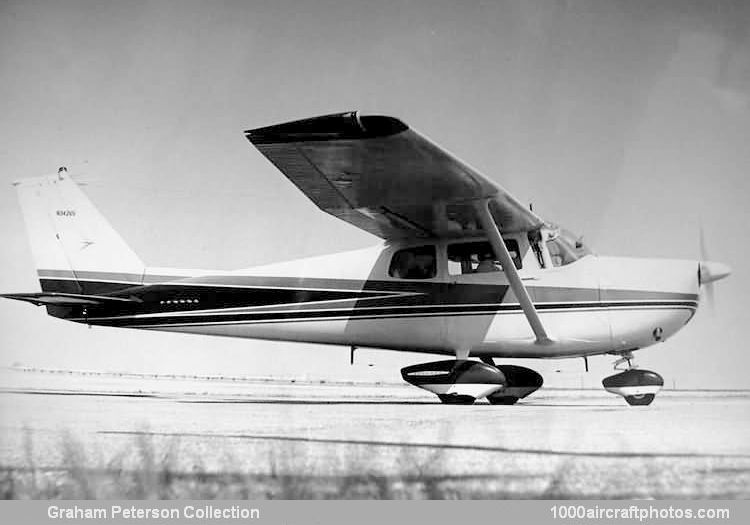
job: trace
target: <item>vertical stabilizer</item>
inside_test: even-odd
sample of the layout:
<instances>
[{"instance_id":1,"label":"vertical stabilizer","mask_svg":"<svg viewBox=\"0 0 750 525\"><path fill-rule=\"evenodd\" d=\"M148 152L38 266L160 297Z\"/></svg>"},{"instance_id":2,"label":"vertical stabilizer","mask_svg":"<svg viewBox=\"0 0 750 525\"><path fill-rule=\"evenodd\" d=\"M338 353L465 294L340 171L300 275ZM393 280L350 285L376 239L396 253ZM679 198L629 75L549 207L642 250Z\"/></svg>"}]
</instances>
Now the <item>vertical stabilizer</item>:
<instances>
[{"instance_id":1,"label":"vertical stabilizer","mask_svg":"<svg viewBox=\"0 0 750 525\"><path fill-rule=\"evenodd\" d=\"M44 277L53 277L75 281L82 290L80 282L89 279L98 280L98 274L121 274L123 280L133 280L144 273L144 264L93 205L68 174L66 168L60 168L58 174L21 180L15 183L19 198L35 264L41 280L43 291L59 291L46 289Z\"/></svg>"}]
</instances>

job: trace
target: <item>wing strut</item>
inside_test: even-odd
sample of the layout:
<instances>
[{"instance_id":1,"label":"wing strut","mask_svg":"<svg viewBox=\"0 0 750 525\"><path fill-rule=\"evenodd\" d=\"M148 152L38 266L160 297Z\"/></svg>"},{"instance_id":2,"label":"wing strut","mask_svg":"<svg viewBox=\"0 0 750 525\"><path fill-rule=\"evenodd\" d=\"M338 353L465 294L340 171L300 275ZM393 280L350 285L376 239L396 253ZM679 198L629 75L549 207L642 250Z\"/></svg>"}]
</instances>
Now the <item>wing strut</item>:
<instances>
[{"instance_id":1,"label":"wing strut","mask_svg":"<svg viewBox=\"0 0 750 525\"><path fill-rule=\"evenodd\" d=\"M510 286L518 300L536 338L537 344L548 344L553 343L544 328L528 293L520 277L489 209L489 200L485 199L477 202L475 206L477 214L483 229L486 234L496 256L500 262Z\"/></svg>"}]
</instances>

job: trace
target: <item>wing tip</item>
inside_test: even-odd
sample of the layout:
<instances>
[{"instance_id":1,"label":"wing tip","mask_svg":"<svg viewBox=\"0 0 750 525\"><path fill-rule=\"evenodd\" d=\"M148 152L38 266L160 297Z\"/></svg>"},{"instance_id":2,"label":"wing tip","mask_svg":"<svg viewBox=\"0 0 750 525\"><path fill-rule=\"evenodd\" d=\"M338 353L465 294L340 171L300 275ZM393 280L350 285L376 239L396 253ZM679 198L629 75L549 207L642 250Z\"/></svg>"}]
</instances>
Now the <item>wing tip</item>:
<instances>
[{"instance_id":1,"label":"wing tip","mask_svg":"<svg viewBox=\"0 0 750 525\"><path fill-rule=\"evenodd\" d=\"M244 131L245 135L251 143L256 145L269 144L277 144L298 142L377 138L390 136L408 130L408 126L397 118L383 115L361 115L356 111L345 112L320 116L273 125Z\"/></svg>"}]
</instances>

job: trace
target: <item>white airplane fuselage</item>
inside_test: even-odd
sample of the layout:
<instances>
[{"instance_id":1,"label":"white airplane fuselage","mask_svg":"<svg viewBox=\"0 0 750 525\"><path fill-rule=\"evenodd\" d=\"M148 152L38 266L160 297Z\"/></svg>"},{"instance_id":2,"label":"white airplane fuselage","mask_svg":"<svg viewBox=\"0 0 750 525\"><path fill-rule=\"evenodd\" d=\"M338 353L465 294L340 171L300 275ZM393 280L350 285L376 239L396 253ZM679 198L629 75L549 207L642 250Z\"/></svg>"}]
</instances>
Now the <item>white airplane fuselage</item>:
<instances>
[{"instance_id":1,"label":"white airplane fuselage","mask_svg":"<svg viewBox=\"0 0 750 525\"><path fill-rule=\"evenodd\" d=\"M52 315L90 324L234 337L368 347L454 355L464 351L473 356L557 358L631 351L666 340L692 319L698 305L698 261L586 256L564 266L541 268L528 249L519 273L553 341L539 345L502 271L451 276L445 253L449 240L421 240L408 243L394 243L353 251L228 272L149 270L143 275L109 275L98 272L80 273L75 277L93 292L106 283L123 288L122 294L140 299L139 309L88 308L84 311L49 306ZM409 280L389 276L389 265L395 252L407 246L433 244L438 255L436 275L431 279ZM47 289L74 277L55 272L47 276L42 269L40 276ZM224 293L233 300L211 301Z\"/></svg>"}]
</instances>

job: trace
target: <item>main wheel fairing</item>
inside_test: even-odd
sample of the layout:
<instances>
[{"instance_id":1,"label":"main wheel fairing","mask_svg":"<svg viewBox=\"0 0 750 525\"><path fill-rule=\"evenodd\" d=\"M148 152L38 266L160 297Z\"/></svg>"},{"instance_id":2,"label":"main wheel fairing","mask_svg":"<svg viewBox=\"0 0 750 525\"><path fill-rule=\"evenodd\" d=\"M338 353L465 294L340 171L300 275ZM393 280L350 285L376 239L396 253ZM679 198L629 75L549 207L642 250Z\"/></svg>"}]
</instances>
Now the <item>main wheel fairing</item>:
<instances>
[{"instance_id":1,"label":"main wheel fairing","mask_svg":"<svg viewBox=\"0 0 750 525\"><path fill-rule=\"evenodd\" d=\"M446 360L419 364L406 367L401 370L402 377L406 382L429 391L440 396L451 396L479 398L484 397L505 387L506 383L505 376L497 367L473 360Z\"/></svg>"}]
</instances>

